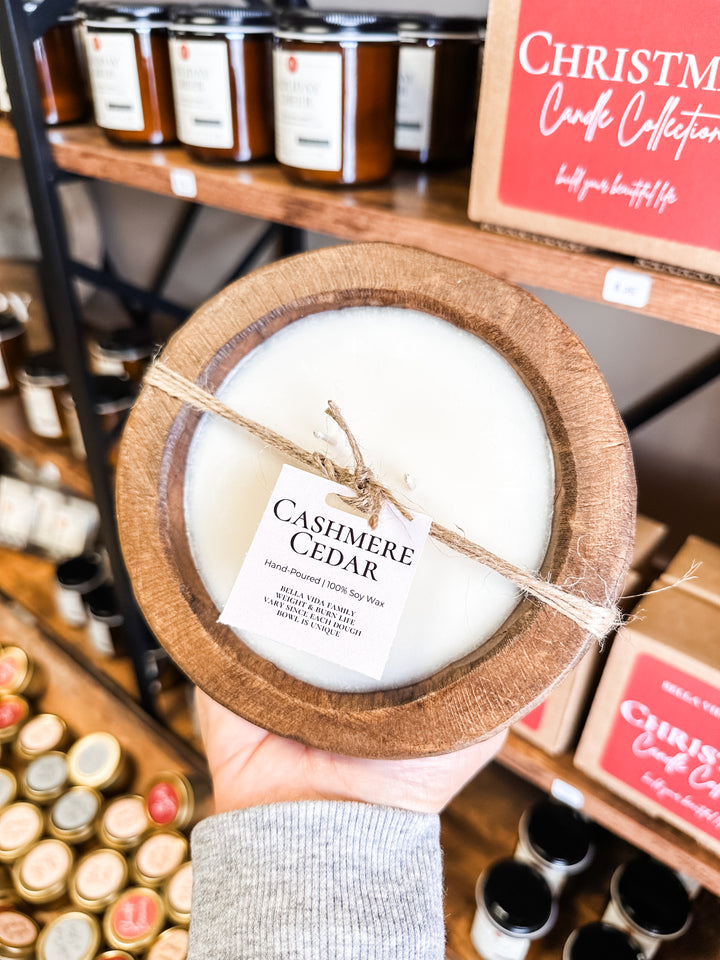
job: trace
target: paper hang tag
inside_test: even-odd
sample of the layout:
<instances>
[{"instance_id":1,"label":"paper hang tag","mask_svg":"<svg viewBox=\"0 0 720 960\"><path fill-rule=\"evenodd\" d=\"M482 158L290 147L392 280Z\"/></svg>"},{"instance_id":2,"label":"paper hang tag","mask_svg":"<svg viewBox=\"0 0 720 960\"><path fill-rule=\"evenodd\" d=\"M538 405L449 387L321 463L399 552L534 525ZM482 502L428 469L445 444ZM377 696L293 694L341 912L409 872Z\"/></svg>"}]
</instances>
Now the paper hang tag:
<instances>
[{"instance_id":1,"label":"paper hang tag","mask_svg":"<svg viewBox=\"0 0 720 960\"><path fill-rule=\"evenodd\" d=\"M327 504L329 494L351 495L349 488L288 465L284 465L219 621L240 630L250 631L379 680L382 675L431 524L431 518L416 513L410 522L388 503L383 507L376 530L371 529L366 519Z\"/></svg>"}]
</instances>

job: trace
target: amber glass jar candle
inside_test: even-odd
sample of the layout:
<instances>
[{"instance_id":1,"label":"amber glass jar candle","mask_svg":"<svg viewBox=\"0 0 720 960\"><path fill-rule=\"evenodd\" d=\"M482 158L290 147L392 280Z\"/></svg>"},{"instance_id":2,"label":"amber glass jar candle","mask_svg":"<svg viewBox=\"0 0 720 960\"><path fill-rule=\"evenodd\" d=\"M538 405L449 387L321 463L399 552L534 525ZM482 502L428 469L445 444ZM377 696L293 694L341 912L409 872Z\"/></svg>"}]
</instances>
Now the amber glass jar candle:
<instances>
[{"instance_id":1,"label":"amber glass jar candle","mask_svg":"<svg viewBox=\"0 0 720 960\"><path fill-rule=\"evenodd\" d=\"M372 14L288 10L280 17L273 58L276 146L276 155L285 173L293 180L338 185L360 184L381 180L391 172L394 153L394 131L398 52L396 21Z\"/></svg>"},{"instance_id":2,"label":"amber glass jar candle","mask_svg":"<svg viewBox=\"0 0 720 960\"><path fill-rule=\"evenodd\" d=\"M0 396L7 395L14 392L17 387L17 382L15 372L22 364L25 357L26 341L26 330L25 326L16 315L5 296L0 293ZM0 101L3 94L0 88ZM3 79L0 75L0 87Z\"/></svg>"},{"instance_id":3,"label":"amber glass jar candle","mask_svg":"<svg viewBox=\"0 0 720 960\"><path fill-rule=\"evenodd\" d=\"M166 143L175 139L175 127L167 41L167 11L165 6L145 3L119 3L103 0L87 0L78 6L85 18L86 48L96 122L111 140L122 143L155 144Z\"/></svg>"},{"instance_id":4,"label":"amber glass jar candle","mask_svg":"<svg viewBox=\"0 0 720 960\"><path fill-rule=\"evenodd\" d=\"M476 112L482 21L469 19L431 16L412 16L398 21L398 31L400 43L395 136L395 147L400 158L422 164L461 164L471 161Z\"/></svg>"},{"instance_id":5,"label":"amber glass jar candle","mask_svg":"<svg viewBox=\"0 0 720 960\"><path fill-rule=\"evenodd\" d=\"M37 436L48 441L64 441L68 439L68 430L64 412L61 406L61 398L69 382L67 375L62 369L56 356L49 352L30 355L16 374L23 408L29 428Z\"/></svg>"},{"instance_id":6,"label":"amber glass jar candle","mask_svg":"<svg viewBox=\"0 0 720 960\"><path fill-rule=\"evenodd\" d=\"M204 161L247 161L267 158L273 155L272 51L273 17L268 7L258 2L184 5L171 7L170 50L178 138L191 156Z\"/></svg>"},{"instance_id":7,"label":"amber glass jar candle","mask_svg":"<svg viewBox=\"0 0 720 960\"><path fill-rule=\"evenodd\" d=\"M81 121L85 117L88 107L82 70L79 59L77 29L78 18L75 13L58 18L58 22L32 43L42 107L46 124L51 125ZM39 6L40 2L25 2L24 7L26 12L32 12Z\"/></svg>"},{"instance_id":8,"label":"amber glass jar candle","mask_svg":"<svg viewBox=\"0 0 720 960\"><path fill-rule=\"evenodd\" d=\"M145 370L157 347L155 340L150 331L142 328L131 327L110 331L96 331L89 340L88 349L91 368L95 374L132 380L137 383L141 381Z\"/></svg>"},{"instance_id":9,"label":"amber glass jar candle","mask_svg":"<svg viewBox=\"0 0 720 960\"><path fill-rule=\"evenodd\" d=\"M125 378L113 376L95 375L93 379L94 404L93 408L108 444L108 462L114 466L117 458L117 445L122 426L137 396L139 384ZM79 459L87 458L81 429L73 397L66 391L60 399L73 453Z\"/></svg>"}]
</instances>

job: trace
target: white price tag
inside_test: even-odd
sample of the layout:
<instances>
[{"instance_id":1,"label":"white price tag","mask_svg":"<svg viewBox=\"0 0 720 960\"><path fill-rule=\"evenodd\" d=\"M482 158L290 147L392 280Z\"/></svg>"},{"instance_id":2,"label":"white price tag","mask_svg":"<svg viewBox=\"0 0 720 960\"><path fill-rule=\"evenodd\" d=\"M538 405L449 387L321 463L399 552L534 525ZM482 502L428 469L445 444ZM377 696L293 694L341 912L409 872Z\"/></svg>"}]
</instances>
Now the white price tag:
<instances>
[{"instance_id":1,"label":"white price tag","mask_svg":"<svg viewBox=\"0 0 720 960\"><path fill-rule=\"evenodd\" d=\"M643 308L649 303L653 279L648 275L619 268L610 268L606 274L603 289L603 297L606 301L636 308Z\"/></svg>"},{"instance_id":2,"label":"white price tag","mask_svg":"<svg viewBox=\"0 0 720 960\"><path fill-rule=\"evenodd\" d=\"M556 777L552 783L550 792L552 797L561 802L578 810L582 810L584 803L584 795L579 789Z\"/></svg>"},{"instance_id":3,"label":"white price tag","mask_svg":"<svg viewBox=\"0 0 720 960\"><path fill-rule=\"evenodd\" d=\"M348 488L285 464L219 621L260 635L380 680L432 520L416 513L410 522L388 505L383 508L377 528L373 530L364 518L327 504L328 494L350 495Z\"/></svg>"},{"instance_id":4,"label":"white price tag","mask_svg":"<svg viewBox=\"0 0 720 960\"><path fill-rule=\"evenodd\" d=\"M177 196L191 199L197 197L197 186L196 179L192 171L182 168L172 168L170 171L170 183L173 193Z\"/></svg>"}]
</instances>

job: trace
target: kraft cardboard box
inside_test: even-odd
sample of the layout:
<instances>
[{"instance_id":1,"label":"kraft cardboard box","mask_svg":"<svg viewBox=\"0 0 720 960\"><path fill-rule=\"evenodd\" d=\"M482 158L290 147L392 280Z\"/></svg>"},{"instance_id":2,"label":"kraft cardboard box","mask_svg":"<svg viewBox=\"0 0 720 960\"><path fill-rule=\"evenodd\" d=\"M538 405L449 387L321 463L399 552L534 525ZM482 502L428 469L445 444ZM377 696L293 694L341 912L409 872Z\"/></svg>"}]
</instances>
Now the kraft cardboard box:
<instances>
[{"instance_id":1,"label":"kraft cardboard box","mask_svg":"<svg viewBox=\"0 0 720 960\"><path fill-rule=\"evenodd\" d=\"M566 679L553 690L550 696L513 727L514 731L552 755L564 753L574 741L580 724L587 710L588 701L596 684L609 643L602 650L597 646L593 647ZM632 565L624 586L624 596L629 598L625 605L626 612L634 606L637 601L636 596L649 581L648 572L652 564L652 559L667 533L666 525L642 515L638 515Z\"/></svg>"},{"instance_id":2,"label":"kraft cardboard box","mask_svg":"<svg viewBox=\"0 0 720 960\"><path fill-rule=\"evenodd\" d=\"M617 634L575 756L576 765L620 796L696 838L702 844L720 854L720 606L681 587L647 597L637 617Z\"/></svg>"},{"instance_id":3,"label":"kraft cardboard box","mask_svg":"<svg viewBox=\"0 0 720 960\"><path fill-rule=\"evenodd\" d=\"M695 564L699 565L692 578L682 582L682 589L720 605L720 546L698 537L690 536L660 577L663 584L674 584L681 580Z\"/></svg>"},{"instance_id":4,"label":"kraft cardboard box","mask_svg":"<svg viewBox=\"0 0 720 960\"><path fill-rule=\"evenodd\" d=\"M720 274L720 192L715 189L720 121L720 63L717 53L717 5L715 0L668 0L664 2L609 0L600 5L577 4L576 0L504 0L490 4L469 207L470 218L712 274Z\"/></svg>"}]
</instances>

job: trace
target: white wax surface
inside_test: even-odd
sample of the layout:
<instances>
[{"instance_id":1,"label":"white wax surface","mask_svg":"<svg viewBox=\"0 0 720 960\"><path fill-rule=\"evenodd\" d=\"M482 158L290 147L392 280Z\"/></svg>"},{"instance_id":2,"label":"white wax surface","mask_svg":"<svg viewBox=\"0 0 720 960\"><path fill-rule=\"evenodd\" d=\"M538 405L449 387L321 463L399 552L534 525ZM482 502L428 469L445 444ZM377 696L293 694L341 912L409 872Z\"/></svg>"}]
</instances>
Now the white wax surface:
<instances>
[{"instance_id":1,"label":"white wax surface","mask_svg":"<svg viewBox=\"0 0 720 960\"><path fill-rule=\"evenodd\" d=\"M355 307L312 315L289 325L243 359L218 390L219 398L245 415L269 427L307 449L327 453L339 464L350 466L353 460L345 437L325 412L329 400L336 401L378 479L402 495L406 503L517 565L536 572L542 563L550 536L554 494L554 465L544 423L535 401L510 364L481 339L429 314L393 307ZM248 646L289 673L316 686L340 691L364 691L401 686L424 678L480 646L501 625L520 600L518 590L494 572L430 539L424 550L382 679L376 680L253 634L237 631ZM281 469L282 459L236 426L204 414L190 447L185 484L185 520L194 562L218 610L223 608ZM334 446L316 438L315 430L336 440Z\"/></svg>"}]
</instances>

